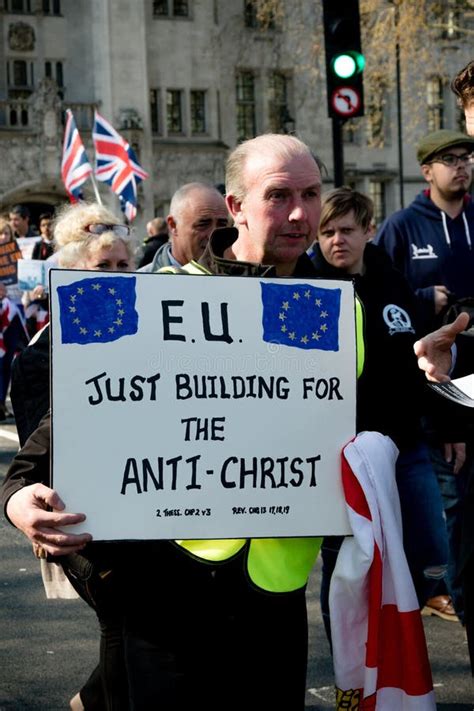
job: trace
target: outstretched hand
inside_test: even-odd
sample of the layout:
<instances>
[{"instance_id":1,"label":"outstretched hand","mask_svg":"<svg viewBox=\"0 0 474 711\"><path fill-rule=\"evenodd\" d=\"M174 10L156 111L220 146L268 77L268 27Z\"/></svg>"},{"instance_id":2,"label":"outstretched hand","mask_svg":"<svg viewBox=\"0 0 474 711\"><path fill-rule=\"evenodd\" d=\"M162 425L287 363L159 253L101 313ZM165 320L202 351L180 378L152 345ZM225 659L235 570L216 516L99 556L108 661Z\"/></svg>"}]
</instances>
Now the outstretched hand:
<instances>
[{"instance_id":1,"label":"outstretched hand","mask_svg":"<svg viewBox=\"0 0 474 711\"><path fill-rule=\"evenodd\" d=\"M468 313L461 313L454 322L446 325L415 342L414 347L414 351L418 358L418 367L425 371L428 380L439 382L446 382L450 380L448 373L449 373L452 361L451 348L457 335L463 331L468 327L470 319Z\"/></svg>"},{"instance_id":2,"label":"outstretched hand","mask_svg":"<svg viewBox=\"0 0 474 711\"><path fill-rule=\"evenodd\" d=\"M64 555L81 550L93 538L89 533L78 534L66 533L59 529L69 525L77 524L83 522L86 518L84 514L63 513L65 506L56 491L42 484L31 484L15 492L7 502L6 513L11 522L27 536L33 543L52 555Z\"/></svg>"}]
</instances>

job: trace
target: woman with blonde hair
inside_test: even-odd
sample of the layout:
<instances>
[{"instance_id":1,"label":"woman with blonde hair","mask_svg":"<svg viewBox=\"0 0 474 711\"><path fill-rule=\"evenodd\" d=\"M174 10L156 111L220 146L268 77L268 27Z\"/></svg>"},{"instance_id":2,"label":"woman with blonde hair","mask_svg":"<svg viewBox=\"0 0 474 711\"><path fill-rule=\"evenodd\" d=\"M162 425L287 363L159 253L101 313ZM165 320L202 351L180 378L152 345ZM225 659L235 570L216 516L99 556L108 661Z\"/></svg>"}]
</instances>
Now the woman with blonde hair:
<instances>
[{"instance_id":1,"label":"woman with blonde hair","mask_svg":"<svg viewBox=\"0 0 474 711\"><path fill-rule=\"evenodd\" d=\"M77 592L97 613L101 629L100 665L80 691L71 701L71 709L127 711L128 707L128 696L123 654L121 613L119 603L119 591L113 576L97 574L87 558L71 554L58 559L67 577ZM99 271L134 271L136 244L132 230L104 206L94 203L80 203L66 206L58 213L53 226L56 249L55 256L58 267ZM45 326L15 362L11 395L21 447L35 429L49 408L49 327ZM19 520L12 521L21 530L28 514L25 509ZM42 549L34 544L35 555L44 558ZM61 596L49 591L43 574L47 596ZM59 577L49 574L53 587ZM46 465L44 483L48 484L48 465Z\"/></svg>"}]
</instances>

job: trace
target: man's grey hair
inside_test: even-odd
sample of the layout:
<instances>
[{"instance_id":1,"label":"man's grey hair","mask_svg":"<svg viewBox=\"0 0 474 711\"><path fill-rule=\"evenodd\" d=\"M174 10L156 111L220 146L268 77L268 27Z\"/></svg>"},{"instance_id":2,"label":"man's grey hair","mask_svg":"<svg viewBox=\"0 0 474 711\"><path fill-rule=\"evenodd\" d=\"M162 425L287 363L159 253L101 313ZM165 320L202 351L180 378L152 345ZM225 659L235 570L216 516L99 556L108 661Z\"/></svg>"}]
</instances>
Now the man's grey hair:
<instances>
[{"instance_id":1,"label":"man's grey hair","mask_svg":"<svg viewBox=\"0 0 474 711\"><path fill-rule=\"evenodd\" d=\"M222 199L222 194L212 185L200 182L193 182L185 184L176 190L172 197L170 205L169 214L174 218L175 222L179 221L180 214L183 207L193 192L200 191L208 191L214 193Z\"/></svg>"},{"instance_id":2,"label":"man's grey hair","mask_svg":"<svg viewBox=\"0 0 474 711\"><path fill-rule=\"evenodd\" d=\"M255 154L259 155L277 156L284 159L290 159L300 156L308 156L314 160L318 167L322 165L319 160L305 143L296 137L291 135L270 133L261 135L243 142L232 151L227 160L226 167L226 194L234 196L237 200L242 201L246 195L245 174L245 166L248 158Z\"/></svg>"}]
</instances>

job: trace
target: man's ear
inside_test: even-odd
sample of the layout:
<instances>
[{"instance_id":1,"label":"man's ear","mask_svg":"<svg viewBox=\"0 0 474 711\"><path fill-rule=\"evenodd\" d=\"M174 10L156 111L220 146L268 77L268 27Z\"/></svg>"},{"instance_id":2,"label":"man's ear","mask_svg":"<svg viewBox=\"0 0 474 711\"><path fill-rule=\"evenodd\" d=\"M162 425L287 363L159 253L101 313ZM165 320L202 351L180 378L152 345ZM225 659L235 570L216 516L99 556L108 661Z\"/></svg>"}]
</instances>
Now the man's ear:
<instances>
[{"instance_id":1,"label":"man's ear","mask_svg":"<svg viewBox=\"0 0 474 711\"><path fill-rule=\"evenodd\" d=\"M235 225L241 225L245 223L245 219L244 214L242 210L242 201L238 200L234 195L228 194L225 198L228 210L232 217Z\"/></svg>"},{"instance_id":2,"label":"man's ear","mask_svg":"<svg viewBox=\"0 0 474 711\"><path fill-rule=\"evenodd\" d=\"M422 164L421 167L421 171L424 178L427 182L431 182L432 174L432 166L429 164Z\"/></svg>"},{"instance_id":3,"label":"man's ear","mask_svg":"<svg viewBox=\"0 0 474 711\"><path fill-rule=\"evenodd\" d=\"M168 227L171 236L175 236L176 232L176 229L177 225L175 220L173 216L172 215L168 215L166 220L167 222Z\"/></svg>"}]
</instances>

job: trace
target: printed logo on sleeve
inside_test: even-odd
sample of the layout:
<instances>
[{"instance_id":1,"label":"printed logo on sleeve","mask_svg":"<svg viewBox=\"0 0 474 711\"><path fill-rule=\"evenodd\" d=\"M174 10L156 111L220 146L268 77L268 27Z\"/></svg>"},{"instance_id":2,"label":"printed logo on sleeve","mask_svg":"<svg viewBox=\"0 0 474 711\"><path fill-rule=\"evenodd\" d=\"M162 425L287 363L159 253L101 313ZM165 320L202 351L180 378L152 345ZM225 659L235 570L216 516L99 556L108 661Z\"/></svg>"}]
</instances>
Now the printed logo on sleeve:
<instances>
[{"instance_id":1,"label":"printed logo on sleeve","mask_svg":"<svg viewBox=\"0 0 474 711\"><path fill-rule=\"evenodd\" d=\"M394 304L387 304L383 311L383 318L389 329L389 335L393 335L397 333L404 333L409 332L414 333L414 329L412 325L411 320L407 312L402 308Z\"/></svg>"}]
</instances>

